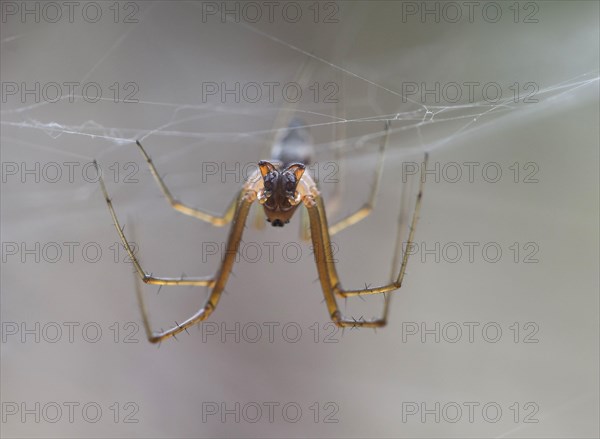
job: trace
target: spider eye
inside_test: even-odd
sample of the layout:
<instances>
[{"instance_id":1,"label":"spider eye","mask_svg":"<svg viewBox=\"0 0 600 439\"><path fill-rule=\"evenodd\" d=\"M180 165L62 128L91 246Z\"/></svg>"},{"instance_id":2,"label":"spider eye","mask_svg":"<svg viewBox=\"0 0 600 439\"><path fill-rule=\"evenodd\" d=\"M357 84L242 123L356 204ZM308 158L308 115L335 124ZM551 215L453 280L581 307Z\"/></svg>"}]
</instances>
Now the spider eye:
<instances>
[{"instance_id":1,"label":"spider eye","mask_svg":"<svg viewBox=\"0 0 600 439\"><path fill-rule=\"evenodd\" d=\"M285 187L286 191L290 192L294 191L296 186L294 182L290 180L288 180Z\"/></svg>"},{"instance_id":2,"label":"spider eye","mask_svg":"<svg viewBox=\"0 0 600 439\"><path fill-rule=\"evenodd\" d=\"M269 192L273 190L274 182L277 178L275 174L271 172L263 177L264 185L265 190L269 191Z\"/></svg>"},{"instance_id":3,"label":"spider eye","mask_svg":"<svg viewBox=\"0 0 600 439\"><path fill-rule=\"evenodd\" d=\"M258 199L260 204L264 204L268 202L272 194L272 191L265 189L263 189L259 191L258 195Z\"/></svg>"}]
</instances>

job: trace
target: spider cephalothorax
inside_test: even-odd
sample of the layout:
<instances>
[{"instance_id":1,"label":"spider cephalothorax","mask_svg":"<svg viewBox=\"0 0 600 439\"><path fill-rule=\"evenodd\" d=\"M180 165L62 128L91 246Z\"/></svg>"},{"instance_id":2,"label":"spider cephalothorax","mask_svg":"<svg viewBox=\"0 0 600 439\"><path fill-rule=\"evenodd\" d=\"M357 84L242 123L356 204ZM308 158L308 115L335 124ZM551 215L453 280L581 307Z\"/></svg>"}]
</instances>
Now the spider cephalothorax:
<instances>
[{"instance_id":1,"label":"spider cephalothorax","mask_svg":"<svg viewBox=\"0 0 600 439\"><path fill-rule=\"evenodd\" d=\"M301 197L297 189L298 184L303 176L305 169L305 165L298 163L292 164L282 170L278 170L276 166L267 161L261 161L258 163L263 180L264 187L258 194L258 200L263 206L268 222L277 227L282 227L288 223L301 201Z\"/></svg>"}]
</instances>

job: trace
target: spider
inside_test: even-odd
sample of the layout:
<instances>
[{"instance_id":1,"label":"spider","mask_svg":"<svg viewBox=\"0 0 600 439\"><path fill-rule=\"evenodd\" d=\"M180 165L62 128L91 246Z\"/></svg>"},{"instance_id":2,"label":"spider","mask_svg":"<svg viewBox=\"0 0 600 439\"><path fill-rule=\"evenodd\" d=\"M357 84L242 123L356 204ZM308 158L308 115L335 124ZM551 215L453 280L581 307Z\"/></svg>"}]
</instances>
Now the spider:
<instances>
[{"instance_id":1,"label":"spider","mask_svg":"<svg viewBox=\"0 0 600 439\"><path fill-rule=\"evenodd\" d=\"M147 284L187 286L204 286L211 289L207 302L201 309L180 324L175 321L175 326L165 331L156 332L152 330L139 285L136 281L136 293L147 337L150 342L155 343L171 337L208 318L216 308L230 274L251 206L256 201L262 205L267 222L276 227L284 227L302 204L306 209L319 279L331 320L339 327L384 327L387 323L390 295L385 295L383 314L380 318L372 320L344 318L338 306L335 296L343 298L391 292L400 288L406 271L409 252L404 251L398 276L389 283L380 287L349 290L342 288L331 253L330 236L364 219L372 211L379 184L384 152L388 141L390 125L387 121L379 150L378 166L368 201L360 208L335 224L328 225L323 199L315 182L306 168L312 160L314 152L308 131L299 120L294 120L290 124L283 139L274 145L271 160L258 161L258 168L247 180L222 216L214 215L202 210L191 207L175 199L159 174L152 160L139 141L135 143L147 162L150 172L170 205L177 211L217 226L223 226L231 222L224 258L215 277L177 278L158 277L144 271L133 251L121 227L96 161L94 161L99 176L99 183L115 227L125 249L142 281ZM406 249L412 245L422 199L424 179L422 174L429 156L426 152L411 222Z\"/></svg>"}]
</instances>

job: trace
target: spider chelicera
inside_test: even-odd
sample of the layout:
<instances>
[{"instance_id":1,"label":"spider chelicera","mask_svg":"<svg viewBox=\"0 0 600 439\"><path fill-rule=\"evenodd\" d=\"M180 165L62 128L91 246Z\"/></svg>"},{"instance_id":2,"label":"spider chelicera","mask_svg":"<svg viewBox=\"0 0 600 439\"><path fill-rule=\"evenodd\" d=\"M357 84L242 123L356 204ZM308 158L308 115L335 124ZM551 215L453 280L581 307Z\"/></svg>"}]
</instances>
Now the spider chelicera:
<instances>
[{"instance_id":1,"label":"spider chelicera","mask_svg":"<svg viewBox=\"0 0 600 439\"><path fill-rule=\"evenodd\" d=\"M367 203L356 211L333 225L328 225L323 199L307 168L314 154L308 131L297 119L290 124L285 137L273 147L272 160L258 162L258 168L247 180L224 214L219 216L189 206L175 199L159 174L151 159L138 140L136 143L147 162L152 175L171 206L178 211L216 226L223 226L231 222L225 253L216 276L196 278L175 278L157 277L144 271L125 236L100 173L99 182L116 230L137 272L144 283L177 286L204 286L211 289L208 299L204 306L188 319L165 331L156 332L152 330L139 286L136 282L136 292L148 340L155 343L171 337L204 320L215 310L230 274L251 206L256 200L262 205L267 220L272 226L283 227L302 204L307 212L314 255L320 282L331 320L340 327L384 327L387 322L390 296L386 294L382 318L371 320L345 318L340 311L336 298L385 293L400 289L406 270L409 252L404 251L398 275L389 283L381 287L347 290L342 288L331 253L330 236L363 219L371 212L378 189L385 150L389 134L389 121L386 125L379 150L379 161ZM415 203L406 248L411 248L422 199L424 178L421 174L418 193ZM425 169L428 157L426 153L421 172Z\"/></svg>"}]
</instances>

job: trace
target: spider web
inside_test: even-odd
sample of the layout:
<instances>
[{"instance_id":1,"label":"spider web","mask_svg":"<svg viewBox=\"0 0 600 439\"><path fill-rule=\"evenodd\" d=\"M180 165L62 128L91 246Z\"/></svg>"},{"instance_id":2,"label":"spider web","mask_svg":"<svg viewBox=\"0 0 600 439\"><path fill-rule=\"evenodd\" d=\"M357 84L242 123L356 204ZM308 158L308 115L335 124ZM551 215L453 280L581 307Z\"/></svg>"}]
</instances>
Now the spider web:
<instances>
[{"instance_id":1,"label":"spider web","mask_svg":"<svg viewBox=\"0 0 600 439\"><path fill-rule=\"evenodd\" d=\"M449 46L420 48L417 34L413 48L392 54L354 53L349 43L369 26L366 21L356 30L348 31L333 44L305 45L297 33L283 34L275 24L261 26L229 20L207 23L194 40L181 44L188 37L193 21L185 22L170 41L164 34L149 31L142 23L132 24L99 44L105 50L78 51L76 62L65 66L49 58L49 78L65 77L82 84L92 81L101 84L103 96L112 93L108 89L114 79L120 85L134 81L139 90L134 95L135 103L124 103L126 91L121 90L117 105L114 97L102 97L92 105L80 93L62 94L57 102L17 103L14 98L2 106L3 148L29 149L81 160L101 159L122 148L128 148L136 139L152 141L171 153L177 144L188 148L220 150L225 159L235 158L235 145L260 154L285 127L285 122L293 115L299 115L313 131L343 127L346 137L334 140L316 135L319 151L359 149L382 135L383 122L392 122L392 147L412 153L460 146L460 139L481 130L492 130L501 120L526 121L546 112L557 111L593 95L598 81L597 61L592 55L585 61L541 75L526 73L533 68L526 55L517 54L511 61L513 73L508 80L488 72L504 64L504 59L470 76L459 70L445 75L435 75L436 63L421 63L426 70L415 71L411 65L421 57L420 52L435 54ZM340 90L335 95L339 105L328 104L322 95L317 103L303 101L295 106L274 92L274 102L232 103L230 96L220 100L212 96L207 103L199 103L201 83L222 81L228 86L253 82L302 83L306 95L309 84L334 82ZM423 89L476 80L481 84L492 82L501 88L501 98L482 100L480 87L473 95L451 104L438 94L431 103L417 93L406 94L402 88L408 83ZM39 31L12 33L9 26L3 26L2 43L6 63L32 38L37 38ZM155 23L168 8L159 2L140 11L140 22ZM250 50L252 64L242 75L229 73L237 57L244 57L244 50ZM179 46L168 54L168 67L163 72L152 58L157 52L170 48L169 44ZM199 5L182 3L174 15L186 11L192 15L201 13ZM390 37L377 35L371 45L390 46ZM317 37L326 39L342 27L322 31ZM14 79L15 70L5 66L3 76L8 80ZM299 72L310 63L309 76L299 77ZM457 40L466 36L462 31L450 35ZM216 41L202 42L205 35L211 35ZM523 90L524 83L532 84L533 89ZM510 88L519 80L521 89ZM406 31L400 30L397 37L405 36ZM464 96L469 88L462 86Z\"/></svg>"},{"instance_id":2,"label":"spider web","mask_svg":"<svg viewBox=\"0 0 600 439\"><path fill-rule=\"evenodd\" d=\"M28 84L54 82L100 83L104 97L92 104L80 93L62 97L56 102L9 99L1 107L1 162L58 163L66 173L64 162L78 163L74 184L63 178L54 184L22 182L10 175L2 187L2 232L22 236L34 228L78 218L106 226L109 220L96 183L87 183L78 170L95 158L107 169L116 162L120 172L117 181L109 181L109 190L118 202L117 212L121 218L166 220L168 213L152 209L162 201L133 143L140 138L176 195L190 204L221 212L241 183L239 178L212 179L199 191L202 175L199 163L252 163L268 154L269 147L293 116L300 116L314 136L319 161L335 160L337 152L343 154L345 197L341 214L363 203L368 187L357 182L371 177L386 122L392 124L386 162L387 185L394 182L393 172L406 160L420 160L424 151L447 156L459 151L465 141L488 136L500 137L518 127L530 126L532 131L544 130L543 119L564 120L598 100L598 17L571 9L567 19L561 9L546 8L541 26L509 23L496 27L484 22L461 27L454 24L399 24L391 13L357 2L342 3L340 23L328 26L302 21L302 26L213 20L198 25L201 9L197 3L142 3L137 23L92 27L88 22L64 26L3 25L0 37L3 81ZM202 86L208 82L232 86L236 83L300 83L306 98L294 105L277 92L273 101L237 102L212 95L203 103ZM501 99L484 99L479 87L472 100L464 95L456 103L446 99L423 99L419 93L407 93L406 84L430 87L466 82L495 83L503 90ZM140 185L123 185L130 161L139 163ZM324 102L329 82L338 86L337 102ZM136 83L135 102L124 102L127 83ZM558 25L572 28L563 39L554 36ZM144 262L152 267L159 264L147 251ZM316 103L310 86L317 83L320 93ZM116 82L120 91L117 104L111 87ZM533 96L523 86L533 82ZM148 237L136 224L138 237ZM172 255L174 267L182 262ZM73 41L73 28L81 38ZM391 219L381 230L390 230ZM589 130L583 123L576 129ZM516 98L513 85L518 82Z\"/></svg>"}]
</instances>

